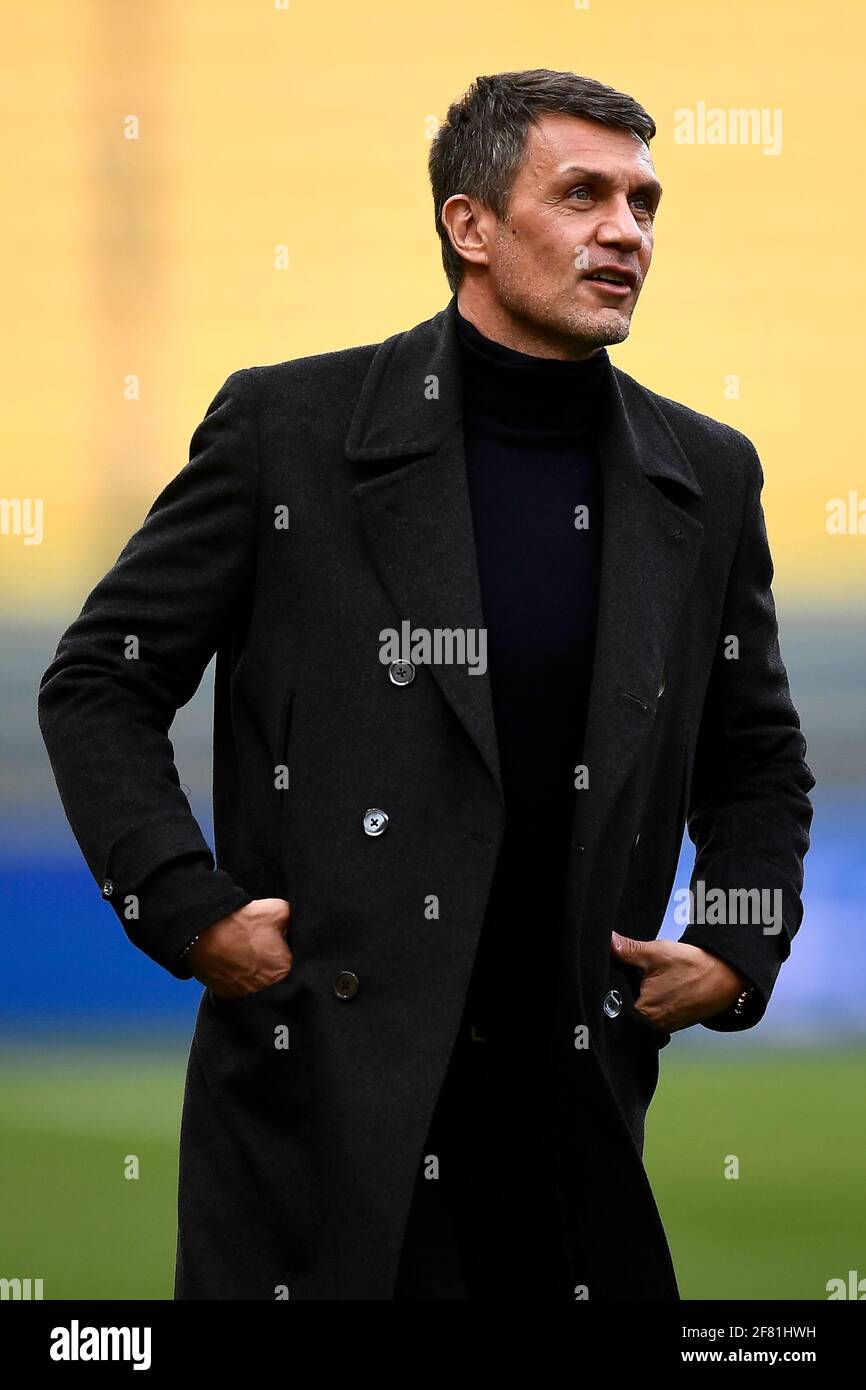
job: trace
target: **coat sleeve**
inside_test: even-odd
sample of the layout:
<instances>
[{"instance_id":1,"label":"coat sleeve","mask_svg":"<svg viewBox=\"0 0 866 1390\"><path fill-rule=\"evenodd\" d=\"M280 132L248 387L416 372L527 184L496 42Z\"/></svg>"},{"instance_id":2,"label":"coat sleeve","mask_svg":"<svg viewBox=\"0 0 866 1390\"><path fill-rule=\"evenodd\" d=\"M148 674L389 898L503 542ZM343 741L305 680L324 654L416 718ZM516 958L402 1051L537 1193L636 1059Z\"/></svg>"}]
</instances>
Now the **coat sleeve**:
<instances>
[{"instance_id":1,"label":"coat sleeve","mask_svg":"<svg viewBox=\"0 0 866 1390\"><path fill-rule=\"evenodd\" d=\"M188 462L160 493L144 520L60 640L54 659L42 676L38 696L38 719L66 816L90 870L132 942L179 979L191 976L177 956L197 933L253 899L218 867L180 785L168 732L177 710L190 701L215 650L230 635L249 598L254 565L258 479L257 423L252 392L252 368L233 373L222 386L192 436Z\"/></svg>"},{"instance_id":2,"label":"coat sleeve","mask_svg":"<svg viewBox=\"0 0 866 1390\"><path fill-rule=\"evenodd\" d=\"M701 1022L714 1031L732 1031L754 1026L764 1014L778 974L802 918L803 860L808 849L812 809L808 794L816 782L805 760L806 747L780 652L775 608L771 588L773 569L761 500L764 473L753 445L745 439L748 451L744 519L728 583L719 642L699 729L687 816L688 833L697 848L691 886L693 906L713 889L722 889L729 905L724 922L714 925L709 908L704 922L694 922L695 910L680 940L715 953L741 972L755 989L739 1017L730 1008ZM747 890L767 890L763 900L772 912L755 921L759 895L753 892L749 909ZM777 907L776 921L766 921Z\"/></svg>"}]
</instances>

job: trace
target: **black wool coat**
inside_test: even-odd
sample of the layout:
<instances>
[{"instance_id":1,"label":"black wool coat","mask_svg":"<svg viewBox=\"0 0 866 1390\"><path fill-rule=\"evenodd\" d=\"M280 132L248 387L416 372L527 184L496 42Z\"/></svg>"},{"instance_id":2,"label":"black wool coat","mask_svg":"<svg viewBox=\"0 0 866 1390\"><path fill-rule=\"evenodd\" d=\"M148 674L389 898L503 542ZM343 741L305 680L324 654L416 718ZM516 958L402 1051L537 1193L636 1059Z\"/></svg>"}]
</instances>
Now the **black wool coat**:
<instances>
[{"instance_id":1,"label":"black wool coat","mask_svg":"<svg viewBox=\"0 0 866 1390\"><path fill-rule=\"evenodd\" d=\"M382 629L480 629L483 625L462 435L454 298L434 317L384 342L233 372L193 435L189 462L170 482L64 635L39 687L39 719L64 807L89 868L132 942L179 979L189 975L177 955L198 932L255 897L289 898L294 967L287 979L237 1001L202 994L189 1058L182 1123L177 1298L391 1300L413 1185L458 1028L501 842L504 810L489 678L458 664L417 664L414 679L397 683L380 655ZM614 368L614 405L599 442L604 486L604 534L598 631L585 744L590 787L577 793L567 877L554 1027L563 1231L590 1299L677 1299L678 1289L663 1227L642 1161L645 1117L658 1081L660 1050L671 1040L633 1007L640 978L610 958L610 931L648 940L657 936L672 886L685 823L696 846L695 880L710 888L778 890L783 909L778 931L753 922L692 923L680 938L727 958L756 986L747 1010L704 1021L717 1032L753 1026L762 1016L798 925L814 783L779 650L757 452L742 433L650 391ZM190 700L215 653L214 860L179 783L168 732L176 710ZM369 834L368 810L387 813L385 832Z\"/></svg>"}]
</instances>

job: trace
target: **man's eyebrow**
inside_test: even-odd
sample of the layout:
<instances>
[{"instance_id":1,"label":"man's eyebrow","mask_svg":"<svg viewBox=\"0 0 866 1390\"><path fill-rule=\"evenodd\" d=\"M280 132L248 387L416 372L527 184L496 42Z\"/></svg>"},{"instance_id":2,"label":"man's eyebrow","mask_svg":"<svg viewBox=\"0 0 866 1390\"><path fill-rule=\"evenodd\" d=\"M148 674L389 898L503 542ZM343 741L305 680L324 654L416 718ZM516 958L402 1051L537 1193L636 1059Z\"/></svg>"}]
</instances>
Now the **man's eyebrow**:
<instances>
[{"instance_id":1,"label":"man's eyebrow","mask_svg":"<svg viewBox=\"0 0 866 1390\"><path fill-rule=\"evenodd\" d=\"M575 165L569 165L559 171L559 176L577 175L590 182L595 182L601 184L608 184L612 181L610 173L603 170L595 170ZM635 191L639 193L648 193L660 198L663 191L662 186L656 178L648 178L643 180L636 186Z\"/></svg>"}]
</instances>

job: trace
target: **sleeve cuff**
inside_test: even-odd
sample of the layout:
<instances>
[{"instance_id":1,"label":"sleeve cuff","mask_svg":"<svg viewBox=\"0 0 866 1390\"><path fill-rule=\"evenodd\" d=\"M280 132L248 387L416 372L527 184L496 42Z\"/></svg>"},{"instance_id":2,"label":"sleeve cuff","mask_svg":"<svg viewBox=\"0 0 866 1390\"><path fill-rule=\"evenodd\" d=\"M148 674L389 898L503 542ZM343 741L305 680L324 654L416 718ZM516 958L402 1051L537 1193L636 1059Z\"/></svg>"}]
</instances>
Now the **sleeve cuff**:
<instances>
[{"instance_id":1,"label":"sleeve cuff","mask_svg":"<svg viewBox=\"0 0 866 1390\"><path fill-rule=\"evenodd\" d=\"M254 899L226 873L213 867L210 854L185 856L165 864L147 876L137 892L136 917L130 917L122 899L113 904L126 934L131 942L177 979L191 979L193 973L181 953L196 935Z\"/></svg>"},{"instance_id":2,"label":"sleeve cuff","mask_svg":"<svg viewBox=\"0 0 866 1390\"><path fill-rule=\"evenodd\" d=\"M689 923L678 940L713 953L738 971L754 989L738 1016L732 1006L702 1021L702 1025L713 1031L741 1031L758 1023L765 1013L782 964L790 954L791 942L802 918L802 901L783 874L772 863L731 855L697 863L691 879Z\"/></svg>"},{"instance_id":3,"label":"sleeve cuff","mask_svg":"<svg viewBox=\"0 0 866 1390\"><path fill-rule=\"evenodd\" d=\"M702 1025L714 1031L738 1031L754 1026L764 1015L780 969L790 950L787 934L784 930L777 935L764 935L760 925L717 926L702 924L688 927L679 939L682 943L699 947L724 960L742 975L753 989L740 1014L735 1014L732 1006L702 1021Z\"/></svg>"}]
</instances>

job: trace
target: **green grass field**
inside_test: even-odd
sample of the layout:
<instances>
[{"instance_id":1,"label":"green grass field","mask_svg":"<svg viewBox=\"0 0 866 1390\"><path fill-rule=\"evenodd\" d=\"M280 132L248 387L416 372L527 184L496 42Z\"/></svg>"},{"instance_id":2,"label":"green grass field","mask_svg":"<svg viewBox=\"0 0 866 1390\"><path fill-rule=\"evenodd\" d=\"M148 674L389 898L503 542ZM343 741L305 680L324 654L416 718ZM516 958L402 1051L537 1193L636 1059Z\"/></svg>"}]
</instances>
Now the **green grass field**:
<instances>
[{"instance_id":1,"label":"green grass field","mask_svg":"<svg viewBox=\"0 0 866 1390\"><path fill-rule=\"evenodd\" d=\"M866 1199L864 1185L866 1055L863 1050L771 1052L739 1048L735 1058L720 1045L715 1049L668 1048L662 1055L662 1079L648 1118L646 1162L672 1248L684 1299L826 1299L826 1281L855 1269L866 1276ZM172 1298L177 1138L187 1048L69 1047L64 1051L17 1048L5 1043L0 1071L1 1276L43 1278L46 1299ZM728 1155L739 1158L740 1177L730 1181L723 1176ZM139 1160L138 1180L123 1177L130 1154Z\"/></svg>"}]
</instances>

